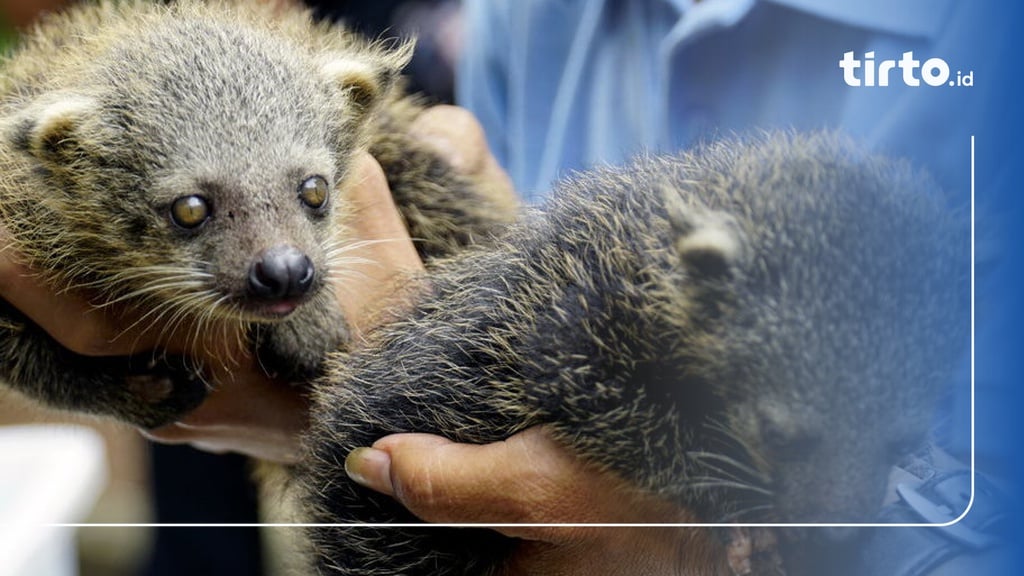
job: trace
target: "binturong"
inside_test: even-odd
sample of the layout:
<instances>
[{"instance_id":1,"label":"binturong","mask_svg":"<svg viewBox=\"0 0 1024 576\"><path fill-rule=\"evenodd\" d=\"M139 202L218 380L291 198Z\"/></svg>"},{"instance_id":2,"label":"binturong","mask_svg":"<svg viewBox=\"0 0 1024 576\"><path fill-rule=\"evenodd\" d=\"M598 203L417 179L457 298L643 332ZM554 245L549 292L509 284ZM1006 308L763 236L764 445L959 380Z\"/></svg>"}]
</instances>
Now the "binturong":
<instances>
[{"instance_id":1,"label":"binturong","mask_svg":"<svg viewBox=\"0 0 1024 576\"><path fill-rule=\"evenodd\" d=\"M10 238L10 248L57 289L81 290L97 308L120 307L169 334L180 329L199 335L214 325L236 326L270 374L293 381L315 376L326 353L344 345L348 332L330 287L355 239L346 230L352 212L345 197L354 154L368 148L382 165L424 257L444 254L488 229L509 213L474 195L471 183L460 179L437 157L415 144L405 130L423 108L402 94L398 74L411 55L412 43L369 42L337 26L315 23L306 10L246 2L178 2L168 5L137 1L80 5L45 19L3 60L0 84L0 221ZM7 303L0 303L0 375L9 385L51 406L114 417L146 428L165 424L198 405L208 393L203 368L197 361L143 350L131 358L92 358L70 353ZM444 207L452 200L475 207L457 213Z\"/></svg>"},{"instance_id":2,"label":"binturong","mask_svg":"<svg viewBox=\"0 0 1024 576\"><path fill-rule=\"evenodd\" d=\"M470 444L496 441L543 423L575 454L644 490L693 512L705 523L859 523L871 521L881 505L889 470L909 451L925 442L938 397L950 388L955 365L967 350L969 247L964 219L948 208L930 179L904 163L873 155L834 133L794 134L784 132L726 139L677 156L645 156L624 167L608 167L574 175L557 185L551 199L518 223L492 247L472 248L431 271L409 316L378 329L365 350L331 355L328 374L314 384L317 398L305 462L297 475L310 519L319 522L416 522L396 501L348 481L341 464L350 451L393 432L430 432ZM317 526L308 531L323 574L500 574L515 542L485 530ZM809 569L800 554L813 549L820 531L788 529L761 533L758 557L727 562L726 543L743 532L723 530L720 574L840 574L840 567Z\"/></svg>"}]
</instances>

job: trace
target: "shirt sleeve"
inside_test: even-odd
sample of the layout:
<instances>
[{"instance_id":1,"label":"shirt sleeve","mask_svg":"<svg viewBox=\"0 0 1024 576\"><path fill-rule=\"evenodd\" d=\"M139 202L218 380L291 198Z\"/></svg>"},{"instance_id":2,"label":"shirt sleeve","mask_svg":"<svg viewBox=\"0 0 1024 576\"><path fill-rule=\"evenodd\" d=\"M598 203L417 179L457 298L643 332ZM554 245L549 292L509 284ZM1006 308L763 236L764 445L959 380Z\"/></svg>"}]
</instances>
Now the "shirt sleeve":
<instances>
[{"instance_id":1,"label":"shirt sleeve","mask_svg":"<svg viewBox=\"0 0 1024 576\"><path fill-rule=\"evenodd\" d=\"M464 32L464 41L456 76L456 103L474 113L486 133L488 145L500 164L507 167L509 159L506 135L508 131L508 96L510 40L510 23L506 3L500 0L465 0L463 4Z\"/></svg>"}]
</instances>

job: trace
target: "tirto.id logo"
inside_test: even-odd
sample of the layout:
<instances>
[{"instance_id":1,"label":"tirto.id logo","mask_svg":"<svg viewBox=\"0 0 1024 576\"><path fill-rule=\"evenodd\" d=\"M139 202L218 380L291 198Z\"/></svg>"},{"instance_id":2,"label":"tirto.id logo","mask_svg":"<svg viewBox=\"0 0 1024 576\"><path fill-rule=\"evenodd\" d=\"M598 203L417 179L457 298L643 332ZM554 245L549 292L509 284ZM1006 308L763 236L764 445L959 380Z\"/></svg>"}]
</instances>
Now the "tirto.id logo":
<instances>
[{"instance_id":1,"label":"tirto.id logo","mask_svg":"<svg viewBox=\"0 0 1024 576\"><path fill-rule=\"evenodd\" d=\"M947 61L940 58L931 58L922 62L914 58L913 51L903 52L901 60L882 60L876 63L874 51L864 53L863 60L855 58L853 51L847 51L839 62L839 66L842 70L845 83L849 86L884 87L889 86L890 76L895 67L901 70L896 74L906 86L915 87L920 86L923 81L926 85L934 87L943 86L959 86L968 87L973 86L973 71L962 72L958 70L953 78Z\"/></svg>"}]
</instances>

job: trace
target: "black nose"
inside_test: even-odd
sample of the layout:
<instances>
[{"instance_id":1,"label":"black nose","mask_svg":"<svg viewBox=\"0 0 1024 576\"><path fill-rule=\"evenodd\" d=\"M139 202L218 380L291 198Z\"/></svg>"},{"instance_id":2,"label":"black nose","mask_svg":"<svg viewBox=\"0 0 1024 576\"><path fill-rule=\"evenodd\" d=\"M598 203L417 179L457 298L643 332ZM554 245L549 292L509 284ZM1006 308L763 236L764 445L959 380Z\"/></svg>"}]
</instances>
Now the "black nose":
<instances>
[{"instance_id":1,"label":"black nose","mask_svg":"<svg viewBox=\"0 0 1024 576\"><path fill-rule=\"evenodd\" d=\"M278 245L270 248L262 252L251 265L248 280L248 288L251 295L264 300L281 300L303 296L308 292L313 283L315 269L311 260L301 250L289 245Z\"/></svg>"}]
</instances>

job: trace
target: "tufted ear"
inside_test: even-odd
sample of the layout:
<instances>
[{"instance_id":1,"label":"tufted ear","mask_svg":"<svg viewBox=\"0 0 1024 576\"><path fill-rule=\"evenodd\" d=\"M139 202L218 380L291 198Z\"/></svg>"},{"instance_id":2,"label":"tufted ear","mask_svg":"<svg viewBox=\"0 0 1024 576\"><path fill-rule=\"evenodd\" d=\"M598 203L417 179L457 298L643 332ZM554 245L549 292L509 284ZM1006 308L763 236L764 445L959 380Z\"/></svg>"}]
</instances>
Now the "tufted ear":
<instances>
[{"instance_id":1,"label":"tufted ear","mask_svg":"<svg viewBox=\"0 0 1024 576\"><path fill-rule=\"evenodd\" d=\"M373 110L397 81L402 70L411 58L414 45L414 41L407 41L396 48L387 50L371 48L355 56L349 55L328 59L321 66L322 73L344 93L354 109L354 115L360 117Z\"/></svg>"},{"instance_id":2,"label":"tufted ear","mask_svg":"<svg viewBox=\"0 0 1024 576\"><path fill-rule=\"evenodd\" d=\"M14 147L28 153L43 163L64 164L74 159L81 150L84 140L81 128L87 118L96 114L98 106L94 99L79 95L63 94L42 102L33 103L14 117L7 128L5 136Z\"/></svg>"},{"instance_id":3,"label":"tufted ear","mask_svg":"<svg viewBox=\"0 0 1024 576\"><path fill-rule=\"evenodd\" d=\"M732 277L746 256L746 239L736 220L727 213L705 208L685 205L676 191L665 192L666 207L671 228L676 235L674 245L681 263L694 278L714 280Z\"/></svg>"}]
</instances>

